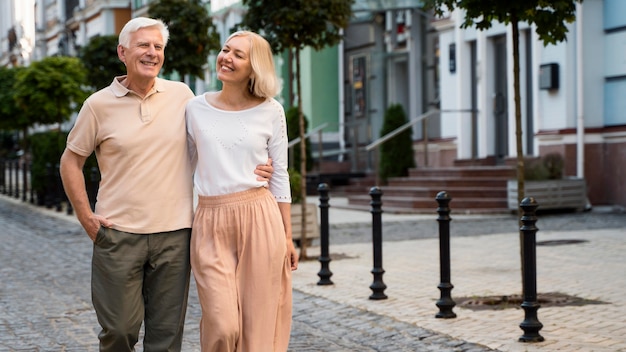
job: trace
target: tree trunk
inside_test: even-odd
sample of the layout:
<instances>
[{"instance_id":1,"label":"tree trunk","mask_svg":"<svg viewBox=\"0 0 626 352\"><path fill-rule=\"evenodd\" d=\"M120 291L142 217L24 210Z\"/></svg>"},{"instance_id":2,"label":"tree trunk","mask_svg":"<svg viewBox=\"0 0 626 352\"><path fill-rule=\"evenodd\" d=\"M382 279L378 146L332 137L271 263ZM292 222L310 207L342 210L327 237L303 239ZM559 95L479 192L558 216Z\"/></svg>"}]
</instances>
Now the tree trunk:
<instances>
[{"instance_id":1,"label":"tree trunk","mask_svg":"<svg viewBox=\"0 0 626 352\"><path fill-rule=\"evenodd\" d=\"M308 259L307 251L306 224L307 221L306 216L306 197L307 193L306 188L306 157L305 128L304 117L302 109L302 102L300 70L300 49L296 48L295 50L296 68L297 100L299 119L300 154L301 192L301 203L302 219L300 231L301 234L300 239L300 259L304 260Z\"/></svg>"},{"instance_id":2,"label":"tree trunk","mask_svg":"<svg viewBox=\"0 0 626 352\"><path fill-rule=\"evenodd\" d=\"M521 221L522 210L520 204L524 197L524 158L522 142L521 106L520 87L519 48L519 26L517 15L512 12L511 17L512 31L513 55L514 87L515 125L517 161L517 173L518 195L517 203L518 225L519 230L522 224ZM520 260L522 280L522 288L524 283L524 262L523 239L523 234L520 229L519 233L520 253Z\"/></svg>"},{"instance_id":3,"label":"tree trunk","mask_svg":"<svg viewBox=\"0 0 626 352\"><path fill-rule=\"evenodd\" d=\"M522 141L521 105L520 90L519 43L519 29L517 16L511 13L513 52L514 92L515 120L515 129L517 161L516 165L518 186L518 216L521 216L521 209L519 206L524 197L524 157Z\"/></svg>"}]
</instances>

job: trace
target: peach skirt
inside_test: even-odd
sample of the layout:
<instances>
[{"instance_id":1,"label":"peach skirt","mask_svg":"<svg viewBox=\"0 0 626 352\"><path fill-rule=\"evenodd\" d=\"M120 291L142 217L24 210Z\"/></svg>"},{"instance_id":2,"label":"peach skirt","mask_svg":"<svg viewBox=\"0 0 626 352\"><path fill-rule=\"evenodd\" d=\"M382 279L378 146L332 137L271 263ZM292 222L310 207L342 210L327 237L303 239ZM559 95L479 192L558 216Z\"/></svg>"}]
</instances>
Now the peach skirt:
<instances>
[{"instance_id":1,"label":"peach skirt","mask_svg":"<svg viewBox=\"0 0 626 352\"><path fill-rule=\"evenodd\" d=\"M261 352L287 351L290 336L292 308L291 271L287 254L284 227L278 206L272 194L264 187L222 196L200 196L193 222L191 244L191 263L202 311L200 326L202 352L252 351Z\"/></svg>"}]
</instances>

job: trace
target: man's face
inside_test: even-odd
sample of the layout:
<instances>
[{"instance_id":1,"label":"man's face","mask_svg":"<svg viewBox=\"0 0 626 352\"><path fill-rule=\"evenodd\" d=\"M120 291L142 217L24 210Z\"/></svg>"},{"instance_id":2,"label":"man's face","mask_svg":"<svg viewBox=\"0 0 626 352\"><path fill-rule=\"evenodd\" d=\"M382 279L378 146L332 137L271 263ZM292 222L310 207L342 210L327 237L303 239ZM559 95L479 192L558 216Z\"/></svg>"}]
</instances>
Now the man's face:
<instances>
[{"instance_id":1,"label":"man's face","mask_svg":"<svg viewBox=\"0 0 626 352\"><path fill-rule=\"evenodd\" d=\"M118 45L118 54L121 61L126 65L128 77L132 79L152 79L156 78L163 64L164 58L164 51L165 47L161 33L157 28L151 27L140 29L130 35L130 48L125 48Z\"/></svg>"}]
</instances>

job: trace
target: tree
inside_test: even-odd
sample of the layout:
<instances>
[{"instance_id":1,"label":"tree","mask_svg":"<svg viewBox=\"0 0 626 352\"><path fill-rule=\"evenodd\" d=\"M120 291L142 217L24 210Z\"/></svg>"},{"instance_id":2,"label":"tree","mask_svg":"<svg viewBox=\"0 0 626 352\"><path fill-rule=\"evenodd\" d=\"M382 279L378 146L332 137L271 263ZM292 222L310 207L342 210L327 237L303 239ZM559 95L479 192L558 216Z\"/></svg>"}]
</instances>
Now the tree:
<instances>
[{"instance_id":1,"label":"tree","mask_svg":"<svg viewBox=\"0 0 626 352\"><path fill-rule=\"evenodd\" d=\"M220 39L207 10L199 0L161 0L150 4L149 13L151 17L160 19L169 27L170 37L167 45L163 71L164 75L176 72L181 76L181 80L188 74L204 79L204 69L209 53L213 50L218 50L221 46Z\"/></svg>"},{"instance_id":2,"label":"tree","mask_svg":"<svg viewBox=\"0 0 626 352\"><path fill-rule=\"evenodd\" d=\"M29 66L18 72L14 87L16 101L20 111L16 123L26 132L27 128L36 124L59 124L70 119L72 113L78 110L90 92L86 85L86 71L79 58L74 57L47 57L40 61L34 62Z\"/></svg>"},{"instance_id":3,"label":"tree","mask_svg":"<svg viewBox=\"0 0 626 352\"><path fill-rule=\"evenodd\" d=\"M522 214L520 205L524 197L524 160L522 142L519 52L519 22L525 22L535 25L535 30L544 45L555 44L566 40L568 29L566 24L575 21L576 1L582 3L582 0L518 0L514 1L486 0L425 0L426 8L435 8L435 13L439 15L443 14L443 5L451 11L456 7L465 10L465 17L461 28L468 28L474 26L480 30L490 29L493 21L511 25L512 31L513 57L515 120L515 124L517 163L518 215ZM521 263L524 261L523 245L523 236L521 230L519 235ZM524 268L522 264L522 283L524 279Z\"/></svg>"},{"instance_id":4,"label":"tree","mask_svg":"<svg viewBox=\"0 0 626 352\"><path fill-rule=\"evenodd\" d=\"M16 67L10 68L4 67L0 67L0 129L18 129L17 121L17 117L20 113L20 110L15 100L15 96L14 85L18 71L23 69L23 67Z\"/></svg>"},{"instance_id":5,"label":"tree","mask_svg":"<svg viewBox=\"0 0 626 352\"><path fill-rule=\"evenodd\" d=\"M582 3L582 0L521 0L511 1L489 0L424 0L425 8L434 10L437 15L442 15L446 7L450 12L456 8L465 10L465 16L461 28L469 28L474 26L479 30L485 30L491 28L493 21L511 25L512 32L514 87L516 150L517 156L516 163L518 190L518 205L524 199L524 160L522 142L519 53L519 23L524 22L535 25L535 30L544 45L555 44L566 40L568 29L566 24L575 21L576 2ZM519 207L517 212L521 214Z\"/></svg>"},{"instance_id":6,"label":"tree","mask_svg":"<svg viewBox=\"0 0 626 352\"><path fill-rule=\"evenodd\" d=\"M297 103L299 119L299 132L301 140L305 141L305 132L304 117L302 111L302 101L300 71L300 51L306 47L311 47L315 50L320 50L326 47L338 44L342 38L342 30L348 26L352 13L351 6L354 0L294 0L290 1L276 0L243 0L243 4L248 8L240 25L264 36L270 43L275 54L287 50L294 53L296 71L295 75L297 95ZM301 192L303 199L306 199L306 143L300 143L300 154ZM304 225L301 228L301 244L306 243L306 229ZM301 202L303 216L302 223L306 224L306 202ZM307 259L306 246L301 245L300 258Z\"/></svg>"},{"instance_id":7,"label":"tree","mask_svg":"<svg viewBox=\"0 0 626 352\"><path fill-rule=\"evenodd\" d=\"M384 182L390 177L397 177L408 176L408 169L415 167L412 138L412 129L408 128L393 138L383 143L380 147L380 177ZM409 122L401 104L393 104L386 109L384 120L380 135L384 136Z\"/></svg>"},{"instance_id":8,"label":"tree","mask_svg":"<svg viewBox=\"0 0 626 352\"><path fill-rule=\"evenodd\" d=\"M15 130L21 130L21 127L17 123L17 118L20 113L20 111L15 100L14 87L15 79L18 71L23 69L23 67L14 67L10 68L6 67L0 67L0 154L0 159L14 152L14 148L16 147L12 132Z\"/></svg>"},{"instance_id":9,"label":"tree","mask_svg":"<svg viewBox=\"0 0 626 352\"><path fill-rule=\"evenodd\" d=\"M87 71L87 82L98 90L110 85L114 77L120 75L125 74L126 70L125 65L119 60L117 52L118 39L118 35L107 35L105 36L95 36L84 46L80 50L79 56L83 64Z\"/></svg>"}]
</instances>

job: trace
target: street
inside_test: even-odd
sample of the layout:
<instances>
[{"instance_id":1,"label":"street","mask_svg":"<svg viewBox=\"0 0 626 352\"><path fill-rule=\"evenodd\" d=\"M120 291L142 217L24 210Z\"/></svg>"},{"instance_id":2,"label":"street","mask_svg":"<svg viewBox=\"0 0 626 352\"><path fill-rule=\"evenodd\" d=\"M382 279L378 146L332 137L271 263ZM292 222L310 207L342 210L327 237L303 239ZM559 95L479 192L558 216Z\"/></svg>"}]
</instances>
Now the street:
<instances>
[{"instance_id":1,"label":"street","mask_svg":"<svg viewBox=\"0 0 626 352\"><path fill-rule=\"evenodd\" d=\"M20 201L0 196L0 337L0 351L98 351L97 336L99 329L91 303L90 294L90 277L91 243L72 216L57 214L52 210L37 209ZM294 290L294 303L293 324L290 351L464 351L468 352L491 351L491 349L452 338L404 322ZM200 309L192 279L183 346L183 351L199 351L199 334L198 327ZM359 238L367 238L367 227ZM139 342L136 351L143 351Z\"/></svg>"}]
</instances>

